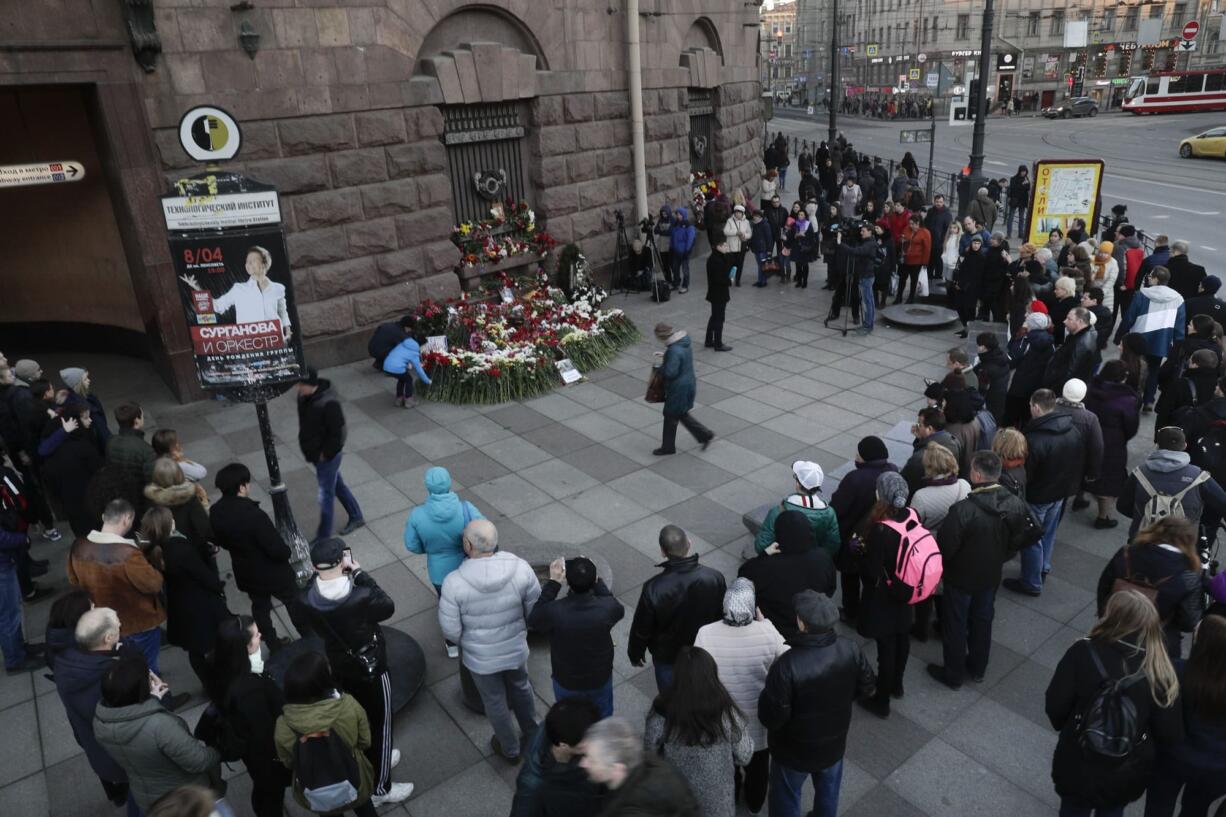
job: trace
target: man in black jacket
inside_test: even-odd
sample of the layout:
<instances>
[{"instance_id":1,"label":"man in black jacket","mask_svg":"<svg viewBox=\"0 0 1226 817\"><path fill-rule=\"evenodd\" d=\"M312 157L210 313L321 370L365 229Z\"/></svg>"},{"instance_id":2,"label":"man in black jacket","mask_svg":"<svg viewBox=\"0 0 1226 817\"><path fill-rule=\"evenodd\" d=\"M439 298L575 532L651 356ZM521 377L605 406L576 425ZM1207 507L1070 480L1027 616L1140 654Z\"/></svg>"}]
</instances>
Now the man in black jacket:
<instances>
[{"instance_id":1,"label":"man in black jacket","mask_svg":"<svg viewBox=\"0 0 1226 817\"><path fill-rule=\"evenodd\" d=\"M798 634L792 598L800 591L811 589L832 598L836 585L836 574L833 560L828 552L817 546L813 526L805 514L797 510L785 510L774 519L775 543L756 557L745 562L738 571L738 576L750 579L754 585L758 605L764 615L786 639Z\"/></svg>"},{"instance_id":2,"label":"man in black jacket","mask_svg":"<svg viewBox=\"0 0 1226 817\"><path fill-rule=\"evenodd\" d=\"M1174 240L1170 246L1170 257L1165 266L1170 273L1169 286L1181 295L1186 300L1195 297L1203 280L1206 276L1206 271L1204 267L1192 262L1188 255L1189 245L1186 240Z\"/></svg>"},{"instance_id":3,"label":"man in black jacket","mask_svg":"<svg viewBox=\"0 0 1226 817\"><path fill-rule=\"evenodd\" d=\"M661 692L671 684L674 660L680 647L693 645L698 629L722 618L723 597L726 589L725 579L719 571L698 564L698 554L691 554L692 546L685 531L674 525L666 525L660 530L659 545L665 560L661 565L663 572L647 581L642 588L629 635L628 654L631 665L644 667L646 651L651 652L657 686Z\"/></svg>"},{"instance_id":4,"label":"man in black jacket","mask_svg":"<svg viewBox=\"0 0 1226 817\"><path fill-rule=\"evenodd\" d=\"M1091 326L1091 318L1089 310L1083 307L1076 307L1069 311L1063 322L1066 331L1065 338L1048 363L1043 385L1059 394L1068 380L1074 377L1088 383L1092 378L1095 366L1099 359L1097 331Z\"/></svg>"},{"instance_id":5,"label":"man in black jacket","mask_svg":"<svg viewBox=\"0 0 1226 817\"><path fill-rule=\"evenodd\" d=\"M291 565L292 551L282 538L273 522L249 495L251 476L249 469L241 463L231 463L218 470L214 484L223 496L210 507L209 516L216 544L230 553L237 588L249 596L253 617L264 641L275 653L289 641L278 636L271 615L272 599L276 598L284 604L292 622L301 635L311 634L309 621L301 611L294 569Z\"/></svg>"},{"instance_id":6,"label":"man in black jacket","mask_svg":"<svg viewBox=\"0 0 1226 817\"><path fill-rule=\"evenodd\" d=\"M720 352L732 351L732 347L724 345L722 337L727 305L730 300L730 288L732 271L735 263L735 254L730 252L727 243L721 241L710 252L706 265L707 277L707 290L706 299L710 304L711 312L706 330L704 346Z\"/></svg>"},{"instance_id":7,"label":"man in black jacket","mask_svg":"<svg viewBox=\"0 0 1226 817\"><path fill-rule=\"evenodd\" d=\"M369 720L371 744L366 753L374 772L372 802L375 806L403 801L412 793L412 783L391 783L390 772L399 760L399 752L392 747L392 725L391 696L385 638L379 623L390 619L395 613L395 603L359 565L341 538L324 538L311 547L311 559L317 573L302 594L304 608L312 627L324 640L325 650L338 684L361 704Z\"/></svg>"},{"instance_id":8,"label":"man in black jacket","mask_svg":"<svg viewBox=\"0 0 1226 817\"><path fill-rule=\"evenodd\" d=\"M931 237L931 245L929 263L929 279L940 279L944 276L942 256L945 239L953 220L953 213L946 207L944 195L938 193L933 196L933 202L926 212L924 218L923 227L928 230Z\"/></svg>"},{"instance_id":9,"label":"man in black jacket","mask_svg":"<svg viewBox=\"0 0 1226 817\"><path fill-rule=\"evenodd\" d=\"M587 730L580 748L582 755L581 766L594 783L607 787L610 792L601 811L588 813L600 817L701 817L701 810L687 783L668 761L656 753L644 753L641 732L621 717L611 717L599 721Z\"/></svg>"},{"instance_id":10,"label":"man in black jacket","mask_svg":"<svg viewBox=\"0 0 1226 817\"><path fill-rule=\"evenodd\" d=\"M944 648L944 666L929 663L928 671L936 680L954 689L960 688L965 673L978 683L983 681L989 657L996 590L1000 583L1003 563L1011 559L1024 542L1027 529L1035 530L1025 503L999 484L1002 461L993 451L977 451L971 461L972 494L952 506L935 536L943 558L942 637Z\"/></svg>"},{"instance_id":11,"label":"man in black jacket","mask_svg":"<svg viewBox=\"0 0 1226 817\"><path fill-rule=\"evenodd\" d=\"M796 595L794 603L800 635L788 640L791 649L779 657L770 668L759 701L758 717L768 731L772 760L770 773L769 808L770 817L798 817L801 813L801 793L806 777L811 777L815 790L813 814L834 815L837 811L847 737L854 700L873 694L877 681L858 644L833 632L839 616L834 601L810 589Z\"/></svg>"},{"instance_id":12,"label":"man in black jacket","mask_svg":"<svg viewBox=\"0 0 1226 817\"><path fill-rule=\"evenodd\" d=\"M1024 165L1019 165L1017 173L1009 179L1006 197L1005 216L1006 239L1011 238L1012 226L1016 213L1017 227L1019 237L1024 238L1027 218L1027 210L1030 200L1031 185L1028 168Z\"/></svg>"},{"instance_id":13,"label":"man in black jacket","mask_svg":"<svg viewBox=\"0 0 1226 817\"><path fill-rule=\"evenodd\" d=\"M984 396L987 408L991 412L999 426L1004 423L1005 406L1010 377L1010 360L1005 350L1000 348L999 336L994 332L984 332L977 335L978 360L972 370L978 381L978 389Z\"/></svg>"},{"instance_id":14,"label":"man in black jacket","mask_svg":"<svg viewBox=\"0 0 1226 817\"><path fill-rule=\"evenodd\" d=\"M782 206L780 196L776 194L772 198L768 207L764 209L763 213L766 221L770 226L774 248L774 255L778 257L781 253L785 226L788 216L788 211Z\"/></svg>"},{"instance_id":15,"label":"man in black jacket","mask_svg":"<svg viewBox=\"0 0 1226 817\"><path fill-rule=\"evenodd\" d=\"M1221 287L1221 279L1214 275L1207 275L1200 283L1197 295L1185 301L1185 314L1188 321L1192 321L1197 315L1207 315L1220 325L1226 326L1226 303L1216 296Z\"/></svg>"},{"instance_id":16,"label":"man in black jacket","mask_svg":"<svg viewBox=\"0 0 1226 817\"><path fill-rule=\"evenodd\" d=\"M850 540L876 501L876 479L885 471L898 471L897 467L888 461L889 453L886 444L879 437L867 436L859 440L853 469L840 482L829 502L836 513L842 548L838 559L842 588L842 616L849 621L854 621L859 615L862 581L857 560L849 551Z\"/></svg>"},{"instance_id":17,"label":"man in black jacket","mask_svg":"<svg viewBox=\"0 0 1226 817\"><path fill-rule=\"evenodd\" d=\"M568 560L558 558L550 566L550 576L527 619L527 626L532 630L549 635L555 699L560 701L568 697L581 697L592 701L599 708L600 717L609 717L613 712L612 678L614 647L610 633L613 626L624 617L624 607L598 577L595 564L585 556ZM569 594L559 602L557 597L564 581L569 587Z\"/></svg>"},{"instance_id":18,"label":"man in black jacket","mask_svg":"<svg viewBox=\"0 0 1226 817\"><path fill-rule=\"evenodd\" d=\"M368 354L373 358L373 367L378 371L382 372L383 363L389 352L402 342L412 333L416 321L410 316L406 316L397 321L385 322L376 328L368 344Z\"/></svg>"},{"instance_id":19,"label":"man in black jacket","mask_svg":"<svg viewBox=\"0 0 1226 817\"><path fill-rule=\"evenodd\" d=\"M842 231L836 233L838 243L834 272L837 276L833 282L835 291L829 313L824 325L828 327L831 322L838 319L842 307L845 303L851 311L853 322L859 322L861 307L858 284L860 280L874 276L873 265L876 257L877 247L873 225L868 222L863 222L859 229L859 242L853 246L843 241Z\"/></svg>"},{"instance_id":20,"label":"man in black jacket","mask_svg":"<svg viewBox=\"0 0 1226 817\"><path fill-rule=\"evenodd\" d=\"M525 762L518 775L510 817L589 817L599 813L606 795L603 789L595 784L580 765L581 756L579 747L587 730L603 717L588 698L569 697L560 699L550 709L541 725L532 736L524 753Z\"/></svg>"},{"instance_id":21,"label":"man in black jacket","mask_svg":"<svg viewBox=\"0 0 1226 817\"><path fill-rule=\"evenodd\" d=\"M299 445L306 461L314 466L319 487L320 519L314 542L332 536L334 500L338 498L348 515L348 523L339 531L339 535L344 536L365 525L361 508L340 474L340 469L347 432L342 406L329 381L320 377L316 369L308 367L304 379L297 384L297 405L299 421Z\"/></svg>"},{"instance_id":22,"label":"man in black jacket","mask_svg":"<svg viewBox=\"0 0 1226 817\"><path fill-rule=\"evenodd\" d=\"M1043 582L1051 569L1055 533L1062 517L1065 498L1075 494L1085 467L1087 446L1069 414L1057 411L1057 397L1050 389L1039 389L1031 396L1030 405L1032 418L1025 431L1028 453L1026 461L1027 483L1026 491L1028 507L1043 531L1043 538L1021 550L1021 577L1004 580L1003 586L1012 591L1036 597L1041 594Z\"/></svg>"}]
</instances>

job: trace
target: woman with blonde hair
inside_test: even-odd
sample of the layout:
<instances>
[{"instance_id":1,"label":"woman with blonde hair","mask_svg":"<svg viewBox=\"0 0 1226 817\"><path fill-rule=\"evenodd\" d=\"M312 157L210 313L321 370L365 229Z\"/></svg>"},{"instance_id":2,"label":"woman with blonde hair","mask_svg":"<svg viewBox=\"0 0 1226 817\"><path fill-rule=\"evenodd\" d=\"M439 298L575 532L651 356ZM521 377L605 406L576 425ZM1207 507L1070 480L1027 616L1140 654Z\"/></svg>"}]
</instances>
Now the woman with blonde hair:
<instances>
[{"instance_id":1,"label":"woman with blonde hair","mask_svg":"<svg viewBox=\"0 0 1226 817\"><path fill-rule=\"evenodd\" d=\"M1000 484L1020 499L1025 500L1026 477L1025 462L1028 455L1028 448L1024 434L1015 428L1000 428L993 437L992 450L1001 458L1002 464Z\"/></svg>"},{"instance_id":2,"label":"woman with blonde hair","mask_svg":"<svg viewBox=\"0 0 1226 817\"><path fill-rule=\"evenodd\" d=\"M1059 817L1122 817L1125 807L1143 795L1153 775L1156 752L1155 744L1174 745L1185 735L1180 708L1176 706L1180 686L1165 647L1158 609L1141 592L1129 589L1113 594L1089 636L1074 643L1061 659L1046 692L1046 712L1053 727L1060 731L1051 769L1056 792L1061 798ZM1108 757L1082 749L1078 738L1082 715L1098 697L1106 682L1121 682L1121 692L1135 709L1136 739L1125 757Z\"/></svg>"},{"instance_id":3,"label":"woman with blonde hair","mask_svg":"<svg viewBox=\"0 0 1226 817\"><path fill-rule=\"evenodd\" d=\"M935 534L952 506L970 494L972 486L964 479L959 478L959 462L955 455L942 445L927 445L922 456L924 475L922 487L915 492L910 501L910 506L918 515L920 523ZM929 635L929 624L932 613L937 604L936 594L915 605L915 620L910 634L921 642L927 642Z\"/></svg>"},{"instance_id":4,"label":"woman with blonde hair","mask_svg":"<svg viewBox=\"0 0 1226 817\"><path fill-rule=\"evenodd\" d=\"M213 533L207 511L198 496L195 484L187 479L178 463L170 457L159 457L154 463L151 482L145 486L144 495L151 504L168 508L172 514L178 530L195 545L203 549L210 549Z\"/></svg>"},{"instance_id":5,"label":"woman with blonde hair","mask_svg":"<svg viewBox=\"0 0 1226 817\"><path fill-rule=\"evenodd\" d=\"M1201 576L1201 563L1198 553L1199 525L1181 516L1167 516L1139 530L1131 542L1120 549L1106 565L1099 579L1097 590L1098 609L1101 616L1110 597L1122 587L1141 587L1155 606L1161 619L1167 646L1171 657L1176 660L1181 654L1181 633L1192 631L1204 614L1205 602Z\"/></svg>"}]
</instances>

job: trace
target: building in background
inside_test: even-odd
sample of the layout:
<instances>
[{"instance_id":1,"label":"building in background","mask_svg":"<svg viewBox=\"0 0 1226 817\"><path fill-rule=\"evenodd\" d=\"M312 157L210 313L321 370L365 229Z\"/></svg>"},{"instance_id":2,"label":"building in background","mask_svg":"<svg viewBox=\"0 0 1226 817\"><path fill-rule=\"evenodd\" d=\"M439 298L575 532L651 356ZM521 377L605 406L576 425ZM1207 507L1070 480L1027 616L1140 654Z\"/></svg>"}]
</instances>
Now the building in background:
<instances>
[{"instance_id":1,"label":"building in background","mask_svg":"<svg viewBox=\"0 0 1226 817\"><path fill-rule=\"evenodd\" d=\"M760 11L761 35L760 39L761 59L763 67L763 90L771 93L778 102L800 105L805 101L807 76L802 69L802 62L797 44L797 16L798 0L786 0L786 2L776 2L771 6L763 6Z\"/></svg>"},{"instance_id":2,"label":"building in background","mask_svg":"<svg viewBox=\"0 0 1226 817\"><path fill-rule=\"evenodd\" d=\"M1128 77L1164 70L1226 67L1226 54L1220 40L1224 3L1219 0L1158 0L1154 2L1094 0L1078 6L1052 0L995 0L993 73L985 84L990 98L996 102L1011 94L1030 108L1045 107L1067 95L1083 94L1095 98L1103 110L1119 108ZM968 68L979 55L983 4L969 0L840 0L841 85L844 94L903 91L947 95L952 87L968 84ZM798 48L828 55L830 0L798 0ZM1181 45L1184 25L1193 19L1201 22L1200 32L1190 52Z\"/></svg>"},{"instance_id":3,"label":"building in background","mask_svg":"<svg viewBox=\"0 0 1226 817\"><path fill-rule=\"evenodd\" d=\"M577 242L598 270L613 259L617 210L633 225L634 197L624 6L593 0L540 5L521 0L319 0L277 3L194 0L187 2L105 2L67 16L59 3L11 3L0 54L0 165L75 160L85 166L84 182L0 188L0 253L4 258L5 296L0 301L0 347L11 355L56 349L118 351L149 356L183 400L199 394L158 198L179 178L203 171L184 154L178 138L180 119L190 107L208 103L226 109L241 125L243 149L226 167L279 188L307 360L319 367L363 357L370 328L426 299L459 294L458 253L448 238L454 225L488 215L491 194L526 200L559 243ZM753 199L762 170L757 5L739 0L684 0L640 19L649 207L689 204L691 170L713 172L728 192L742 186Z\"/></svg>"}]
</instances>

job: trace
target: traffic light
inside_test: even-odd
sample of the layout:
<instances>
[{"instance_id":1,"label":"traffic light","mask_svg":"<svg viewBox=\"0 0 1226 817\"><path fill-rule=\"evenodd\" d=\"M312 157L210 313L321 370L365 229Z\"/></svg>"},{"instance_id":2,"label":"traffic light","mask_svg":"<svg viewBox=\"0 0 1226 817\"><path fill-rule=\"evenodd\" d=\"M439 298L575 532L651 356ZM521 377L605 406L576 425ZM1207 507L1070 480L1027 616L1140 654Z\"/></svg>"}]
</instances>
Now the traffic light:
<instances>
[{"instance_id":1,"label":"traffic light","mask_svg":"<svg viewBox=\"0 0 1226 817\"><path fill-rule=\"evenodd\" d=\"M977 110L977 102L980 91L980 82L978 78L972 78L969 84L970 87L968 103L971 110Z\"/></svg>"}]
</instances>

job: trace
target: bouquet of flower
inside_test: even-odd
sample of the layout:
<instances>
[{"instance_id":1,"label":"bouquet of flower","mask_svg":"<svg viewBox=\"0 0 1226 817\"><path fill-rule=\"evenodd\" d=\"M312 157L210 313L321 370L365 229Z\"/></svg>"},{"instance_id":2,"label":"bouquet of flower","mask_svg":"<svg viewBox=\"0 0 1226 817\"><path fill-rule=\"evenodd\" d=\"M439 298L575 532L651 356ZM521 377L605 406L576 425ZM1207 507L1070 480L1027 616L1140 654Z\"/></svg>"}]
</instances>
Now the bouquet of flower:
<instances>
[{"instance_id":1,"label":"bouquet of flower","mask_svg":"<svg viewBox=\"0 0 1226 817\"><path fill-rule=\"evenodd\" d=\"M430 301L421 302L416 316L423 334L447 336L447 351L428 350L422 352L422 361L433 382L424 395L430 399L461 403L494 403L531 397L551 390L562 383L555 361L569 357L580 370L591 370L605 365L620 351L640 338L636 327L621 310L599 310L606 293L589 282L568 299L560 289L550 286L547 274L539 268L535 273L514 277L504 273L487 285L485 296L440 304Z\"/></svg>"},{"instance_id":2,"label":"bouquet of flower","mask_svg":"<svg viewBox=\"0 0 1226 817\"><path fill-rule=\"evenodd\" d=\"M509 257L532 255L543 259L557 242L548 233L536 224L534 212L526 202L509 200L491 208L490 217L482 221L464 222L454 227L450 238L460 251L462 264L467 266L494 265Z\"/></svg>"},{"instance_id":3,"label":"bouquet of flower","mask_svg":"<svg viewBox=\"0 0 1226 817\"><path fill-rule=\"evenodd\" d=\"M718 179L712 174L701 171L691 173L690 180L695 214L701 214L707 202L718 197L721 192L721 187Z\"/></svg>"}]
</instances>

